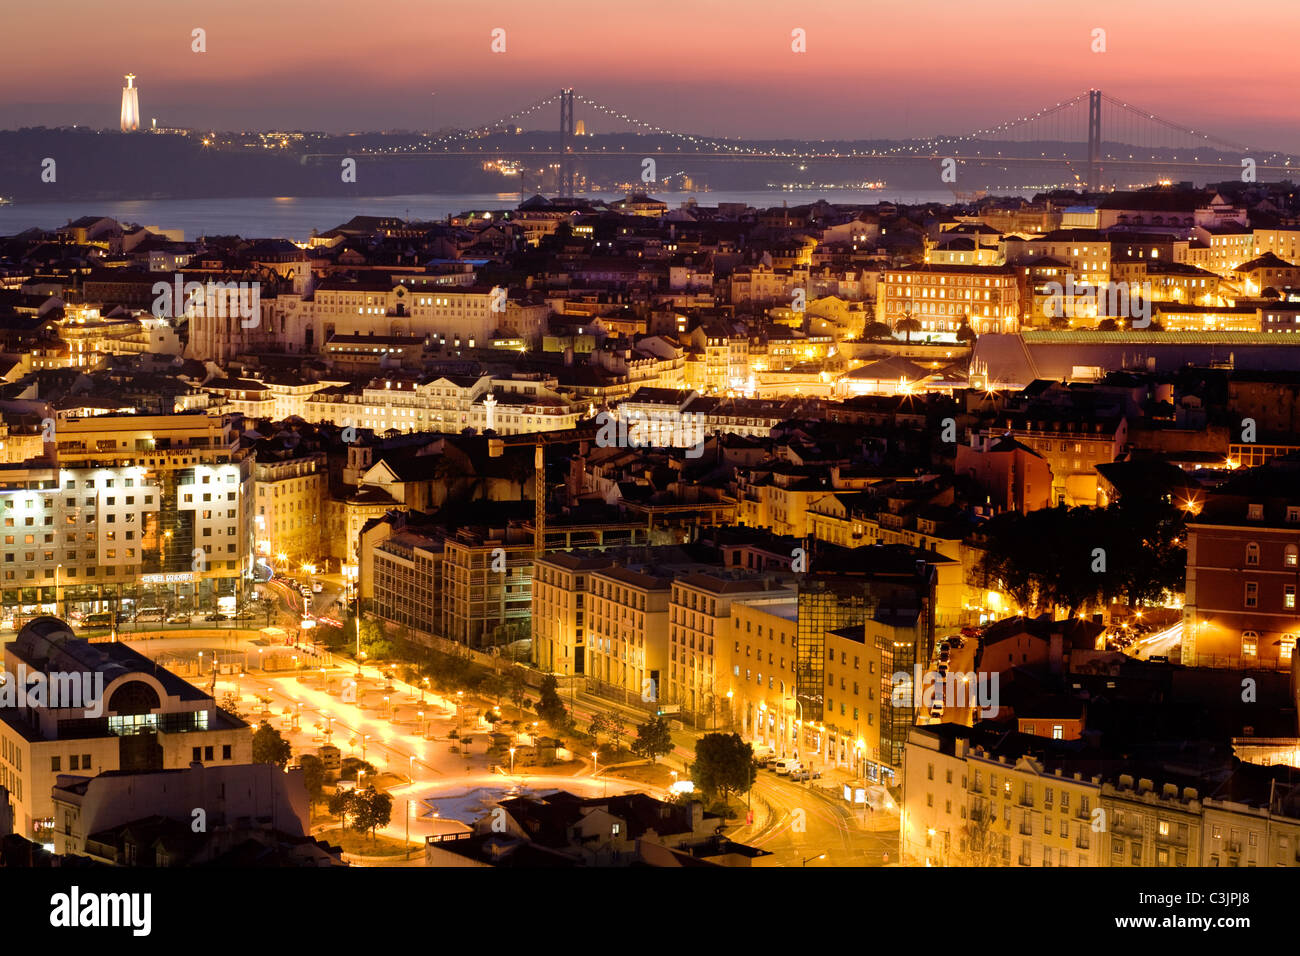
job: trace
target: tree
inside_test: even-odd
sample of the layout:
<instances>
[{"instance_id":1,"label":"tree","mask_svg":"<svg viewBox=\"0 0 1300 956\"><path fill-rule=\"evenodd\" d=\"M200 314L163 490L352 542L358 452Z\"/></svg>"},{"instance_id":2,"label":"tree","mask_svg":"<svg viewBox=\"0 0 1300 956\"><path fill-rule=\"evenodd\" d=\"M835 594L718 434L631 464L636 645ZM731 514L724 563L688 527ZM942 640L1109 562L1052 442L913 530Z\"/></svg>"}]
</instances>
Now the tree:
<instances>
[{"instance_id":1,"label":"tree","mask_svg":"<svg viewBox=\"0 0 1300 956\"><path fill-rule=\"evenodd\" d=\"M1105 318L1098 323L1097 330L1100 331L1109 332L1118 330L1119 326L1116 320L1112 318Z\"/></svg>"},{"instance_id":2,"label":"tree","mask_svg":"<svg viewBox=\"0 0 1300 956\"><path fill-rule=\"evenodd\" d=\"M730 793L748 790L755 782L757 771L754 763L752 747L737 734L710 733L700 737L696 743L696 759L691 768L691 777L697 788L709 798L719 795L726 801Z\"/></svg>"},{"instance_id":3,"label":"tree","mask_svg":"<svg viewBox=\"0 0 1300 956\"><path fill-rule=\"evenodd\" d=\"M223 696L221 705L221 709L235 717L242 719L245 715L238 698L233 692L227 691Z\"/></svg>"},{"instance_id":4,"label":"tree","mask_svg":"<svg viewBox=\"0 0 1300 956\"><path fill-rule=\"evenodd\" d=\"M339 817L343 827L347 827L347 817L353 806L351 790L338 790L330 796L327 805L328 812L333 816Z\"/></svg>"},{"instance_id":5,"label":"tree","mask_svg":"<svg viewBox=\"0 0 1300 956\"><path fill-rule=\"evenodd\" d=\"M962 865L975 867L1003 866L1002 838L991 828L996 819L995 809L983 798L976 797L967 822L961 829L961 845L959 854Z\"/></svg>"},{"instance_id":6,"label":"tree","mask_svg":"<svg viewBox=\"0 0 1300 956\"><path fill-rule=\"evenodd\" d=\"M892 331L888 325L880 322L873 321L866 323L860 337L864 340L874 340L885 339L891 337Z\"/></svg>"},{"instance_id":7,"label":"tree","mask_svg":"<svg viewBox=\"0 0 1300 956\"><path fill-rule=\"evenodd\" d=\"M622 748L622 739L627 734L627 729L623 719L618 713L610 713L608 720L608 734L613 737L616 752Z\"/></svg>"},{"instance_id":8,"label":"tree","mask_svg":"<svg viewBox=\"0 0 1300 956\"><path fill-rule=\"evenodd\" d=\"M511 667L505 676L507 695L518 711L522 711L526 698L526 684L522 671L519 667Z\"/></svg>"},{"instance_id":9,"label":"tree","mask_svg":"<svg viewBox=\"0 0 1300 956\"><path fill-rule=\"evenodd\" d=\"M303 772L303 781L309 800L309 806L314 807L323 798L323 787L326 773L323 761L315 755L302 755L299 762Z\"/></svg>"},{"instance_id":10,"label":"tree","mask_svg":"<svg viewBox=\"0 0 1300 956\"><path fill-rule=\"evenodd\" d=\"M955 335L956 340L960 342L974 342L976 338L976 334L966 320L963 320Z\"/></svg>"},{"instance_id":11,"label":"tree","mask_svg":"<svg viewBox=\"0 0 1300 956\"><path fill-rule=\"evenodd\" d=\"M1183 535L1183 514L1155 494L1144 497L1128 497L1106 508L1044 508L1023 515L1008 511L994 517L982 528L986 543L984 566L987 576L1024 608L1054 611L1063 607L1071 617L1088 604L1110 601L1123 596L1132 604L1160 600L1165 593L1182 589L1187 554L1180 543Z\"/></svg>"},{"instance_id":12,"label":"tree","mask_svg":"<svg viewBox=\"0 0 1300 956\"><path fill-rule=\"evenodd\" d=\"M910 336L913 332L917 332L921 331L922 327L919 321L909 316L896 323L895 330L905 332L905 341L910 344Z\"/></svg>"},{"instance_id":13,"label":"tree","mask_svg":"<svg viewBox=\"0 0 1300 956\"><path fill-rule=\"evenodd\" d=\"M569 723L569 715L557 692L558 682L554 676L549 674L544 677L541 686L540 695L536 708L539 718L549 724L554 730L558 731L567 727Z\"/></svg>"},{"instance_id":14,"label":"tree","mask_svg":"<svg viewBox=\"0 0 1300 956\"><path fill-rule=\"evenodd\" d=\"M351 791L351 811L353 815L352 829L362 833L369 831L373 841L375 835L375 830L379 827L387 826L391 819L392 805L393 801L391 795L371 787L363 789Z\"/></svg>"},{"instance_id":15,"label":"tree","mask_svg":"<svg viewBox=\"0 0 1300 956\"><path fill-rule=\"evenodd\" d=\"M593 739L598 739L602 735L608 735L610 731L609 727L610 719L607 715L601 712L594 713L589 728L589 733Z\"/></svg>"},{"instance_id":16,"label":"tree","mask_svg":"<svg viewBox=\"0 0 1300 956\"><path fill-rule=\"evenodd\" d=\"M669 724L661 714L644 723L637 726L637 738L632 745L632 751L640 756L647 757L655 764L658 757L671 753L674 747L671 737Z\"/></svg>"},{"instance_id":17,"label":"tree","mask_svg":"<svg viewBox=\"0 0 1300 956\"><path fill-rule=\"evenodd\" d=\"M506 693L508 689L506 680L500 673L492 672L485 676L479 685L478 690L485 695L494 699L496 710L500 708L501 699Z\"/></svg>"},{"instance_id":18,"label":"tree","mask_svg":"<svg viewBox=\"0 0 1300 956\"><path fill-rule=\"evenodd\" d=\"M360 774L371 775L377 772L374 765L357 757L349 756L341 761L340 779L345 781L356 780Z\"/></svg>"},{"instance_id":19,"label":"tree","mask_svg":"<svg viewBox=\"0 0 1300 956\"><path fill-rule=\"evenodd\" d=\"M273 764L282 768L286 766L292 755L292 747L270 723L263 721L253 736L252 747L252 755L254 763L266 763Z\"/></svg>"}]
</instances>

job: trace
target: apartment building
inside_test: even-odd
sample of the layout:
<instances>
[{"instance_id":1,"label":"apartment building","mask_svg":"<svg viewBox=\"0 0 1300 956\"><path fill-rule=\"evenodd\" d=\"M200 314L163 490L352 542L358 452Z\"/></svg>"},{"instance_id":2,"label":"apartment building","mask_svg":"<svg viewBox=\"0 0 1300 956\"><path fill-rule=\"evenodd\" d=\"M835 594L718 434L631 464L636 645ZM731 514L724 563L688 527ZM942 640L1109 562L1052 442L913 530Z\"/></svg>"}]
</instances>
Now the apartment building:
<instances>
[{"instance_id":1,"label":"apartment building","mask_svg":"<svg viewBox=\"0 0 1300 956\"><path fill-rule=\"evenodd\" d=\"M78 700L60 700L77 706L26 706L26 702L0 708L0 783L11 795L16 831L38 843L54 843L54 808L51 791L63 772L97 775L111 771L140 771L185 768L196 762L206 765L227 766L252 763L252 731L247 723L221 710L211 697L122 643L90 643L79 638L58 618L42 617L31 622L3 649L6 673L44 674L49 688L69 675L80 688L92 688Z\"/></svg>"},{"instance_id":2,"label":"apartment building","mask_svg":"<svg viewBox=\"0 0 1300 956\"><path fill-rule=\"evenodd\" d=\"M721 640L719 659L716 663L702 657L703 667L688 672L698 695L721 697L732 726L753 742L767 745L779 756L801 757L800 733L802 706L795 695L797 672L797 631L798 603L793 591L785 590L773 596L735 601L731 604L730 648L725 638ZM710 665L720 666L718 674L708 671Z\"/></svg>"},{"instance_id":3,"label":"apartment building","mask_svg":"<svg viewBox=\"0 0 1300 956\"><path fill-rule=\"evenodd\" d=\"M369 586L363 594L363 606L377 617L406 629L411 639L418 642L421 635L441 635L443 624L444 581L443 576L444 543L440 538L406 530L396 530L387 538L368 550L370 567L360 576Z\"/></svg>"},{"instance_id":4,"label":"apartment building","mask_svg":"<svg viewBox=\"0 0 1300 956\"><path fill-rule=\"evenodd\" d=\"M1090 768L1097 756L1046 752L1021 735L942 724L913 728L907 744L900 826L904 861L928 865L1141 867L1146 868L1300 866L1300 792L1288 767L1236 764L1222 772L1210 767L1202 777L1171 773L1155 765L1105 774Z\"/></svg>"},{"instance_id":5,"label":"apartment building","mask_svg":"<svg viewBox=\"0 0 1300 956\"><path fill-rule=\"evenodd\" d=\"M919 323L919 333L954 333L966 322L976 333L1010 333L1018 330L1021 311L1018 273L1013 267L940 264L927 263L888 269L878 293L882 320L893 327L906 318Z\"/></svg>"},{"instance_id":6,"label":"apartment building","mask_svg":"<svg viewBox=\"0 0 1300 956\"><path fill-rule=\"evenodd\" d=\"M895 698L894 674L904 670L911 677L912 667L902 668L901 661L912 657L911 649L921 640L922 619L919 610L881 608L863 624L829 630L826 635L825 683L821 755L829 766L851 770L858 776L873 782L892 784L900 770L907 736L917 716L912 693Z\"/></svg>"},{"instance_id":7,"label":"apartment building","mask_svg":"<svg viewBox=\"0 0 1300 956\"><path fill-rule=\"evenodd\" d=\"M1123 772L1113 781L1103 782L1100 793L1101 820L1105 825L1104 838L1109 850L1100 864L1111 867L1198 867L1206 864L1201 861L1203 815L1197 788L1164 781L1158 789L1152 779ZM1240 831L1229 827L1229 836L1236 836Z\"/></svg>"},{"instance_id":8,"label":"apartment building","mask_svg":"<svg viewBox=\"0 0 1300 956\"><path fill-rule=\"evenodd\" d=\"M1056 406L1041 406L1018 411L1004 410L990 426L977 430L972 436L971 446L974 452L983 454L998 446L1007 434L1045 460L1052 478L1051 495L1055 503L1092 506L1103 505L1096 467L1116 460L1127 443L1128 425L1125 416L1111 412L1100 412Z\"/></svg>"},{"instance_id":9,"label":"apartment building","mask_svg":"<svg viewBox=\"0 0 1300 956\"><path fill-rule=\"evenodd\" d=\"M526 291L479 285L465 285L461 274L407 274L355 280L336 278L323 279L310 294L286 293L264 300L260 326L279 349L291 352L322 353L334 335L418 336L429 340L432 345L470 348L485 344L497 333L511 334L531 343L540 343L550 309L540 298ZM222 346L222 335L237 336L247 333L215 329L202 339L211 356Z\"/></svg>"},{"instance_id":10,"label":"apartment building","mask_svg":"<svg viewBox=\"0 0 1300 956\"><path fill-rule=\"evenodd\" d=\"M442 568L443 590L441 636L475 649L505 644L528 638L531 624L533 557L533 537L517 529L462 528L444 541Z\"/></svg>"},{"instance_id":11,"label":"apartment building","mask_svg":"<svg viewBox=\"0 0 1300 956\"><path fill-rule=\"evenodd\" d=\"M589 618L589 598L593 573L611 567L614 559L603 555L574 554L555 552L536 558L533 581L532 630L535 665L545 673L571 675L587 673L587 629Z\"/></svg>"},{"instance_id":12,"label":"apartment building","mask_svg":"<svg viewBox=\"0 0 1300 956\"><path fill-rule=\"evenodd\" d=\"M441 376L427 381L393 374L378 378L361 387L340 387L320 391L304 402L304 416L308 421L369 429L379 434L394 430L399 432L442 431L457 433L471 427L478 431L493 430L502 436L573 428L588 412L587 406L576 403L558 389L558 381L551 377L521 373L509 377L485 376Z\"/></svg>"},{"instance_id":13,"label":"apartment building","mask_svg":"<svg viewBox=\"0 0 1300 956\"><path fill-rule=\"evenodd\" d=\"M669 608L673 578L629 567L612 566L591 572L588 584L585 664L589 689L597 695L612 699L635 699L648 704L661 701L664 689L662 683L669 659Z\"/></svg>"},{"instance_id":14,"label":"apartment building","mask_svg":"<svg viewBox=\"0 0 1300 956\"><path fill-rule=\"evenodd\" d=\"M910 672L915 662L931 660L934 644L936 571L911 550L888 547L864 547L836 553L825 563L836 570L819 570L820 564L798 581L797 694L802 704L805 719L813 723L830 723L827 680L828 661L827 636L830 632L876 620L902 625L910 636L882 650L881 666L890 672ZM896 752L892 749L886 761L882 743L881 763L897 767L901 762L901 738ZM896 709L890 719L910 722L910 710ZM857 741L847 726L837 736L836 754L840 737ZM838 701L830 695L838 712L841 701L848 717L848 700ZM917 614L915 626L903 624L912 613Z\"/></svg>"},{"instance_id":15,"label":"apartment building","mask_svg":"<svg viewBox=\"0 0 1300 956\"><path fill-rule=\"evenodd\" d=\"M308 451L301 453L286 448L279 452L258 448L253 467L254 478L255 512L254 519L257 554L293 563L312 562L325 553L322 541L324 506L328 489L327 455L322 451Z\"/></svg>"},{"instance_id":16,"label":"apartment building","mask_svg":"<svg viewBox=\"0 0 1300 956\"><path fill-rule=\"evenodd\" d=\"M732 611L742 604L773 599L788 600L792 593L780 583L781 577L732 571L698 569L678 576L672 583L669 635L670 641L667 701L677 704L701 726L720 726L723 721L751 737L760 723L758 706L772 695L781 693L780 680L771 666L738 658L734 646L737 624ZM772 733L776 731L775 719L770 719ZM777 627L776 621L770 621L765 627Z\"/></svg>"},{"instance_id":17,"label":"apartment building","mask_svg":"<svg viewBox=\"0 0 1300 956\"><path fill-rule=\"evenodd\" d=\"M112 415L63 419L56 422L57 463L34 462L0 469L0 484L4 489L0 603L8 613L33 614L39 609L88 612L114 610L124 613L141 606L212 608L222 597L234 602L248 592L253 558L252 465L228 419L198 414L158 415Z\"/></svg>"},{"instance_id":18,"label":"apartment building","mask_svg":"<svg viewBox=\"0 0 1300 956\"><path fill-rule=\"evenodd\" d=\"M1006 735L943 724L914 728L907 739L903 769L903 797L900 819L902 856L905 861L925 865L992 866L1102 866L1108 861L1104 824L1096 826L1102 804L1103 779L1060 758L1028 756L1010 757L1008 748L996 743Z\"/></svg>"},{"instance_id":19,"label":"apartment building","mask_svg":"<svg viewBox=\"0 0 1300 956\"><path fill-rule=\"evenodd\" d=\"M1260 467L1241 471L1206 495L1203 502L1189 502L1184 620L1181 659L1184 664L1205 667L1289 669L1300 630L1297 594L1300 590L1300 468L1294 460L1278 459Z\"/></svg>"}]
</instances>

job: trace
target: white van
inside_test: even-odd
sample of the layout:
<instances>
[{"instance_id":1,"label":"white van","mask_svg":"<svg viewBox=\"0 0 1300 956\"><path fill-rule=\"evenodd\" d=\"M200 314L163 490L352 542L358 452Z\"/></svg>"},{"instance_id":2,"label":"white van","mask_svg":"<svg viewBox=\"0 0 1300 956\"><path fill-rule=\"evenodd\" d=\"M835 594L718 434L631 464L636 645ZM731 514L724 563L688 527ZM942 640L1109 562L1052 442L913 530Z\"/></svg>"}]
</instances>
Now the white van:
<instances>
[{"instance_id":1,"label":"white van","mask_svg":"<svg viewBox=\"0 0 1300 956\"><path fill-rule=\"evenodd\" d=\"M802 769L800 762L796 759L792 758L779 758L774 765L775 772L779 775L789 775L792 771L796 771Z\"/></svg>"}]
</instances>

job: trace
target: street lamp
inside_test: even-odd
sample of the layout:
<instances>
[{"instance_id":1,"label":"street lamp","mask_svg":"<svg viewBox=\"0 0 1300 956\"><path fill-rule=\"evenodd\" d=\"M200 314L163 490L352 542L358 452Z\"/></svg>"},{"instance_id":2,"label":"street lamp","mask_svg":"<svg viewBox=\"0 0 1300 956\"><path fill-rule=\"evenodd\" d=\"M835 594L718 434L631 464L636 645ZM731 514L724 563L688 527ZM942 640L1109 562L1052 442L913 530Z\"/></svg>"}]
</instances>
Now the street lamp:
<instances>
[{"instance_id":1,"label":"street lamp","mask_svg":"<svg viewBox=\"0 0 1300 956\"><path fill-rule=\"evenodd\" d=\"M366 757L367 753L367 743L370 738L369 734L363 736L362 743L362 747L363 761Z\"/></svg>"},{"instance_id":2,"label":"street lamp","mask_svg":"<svg viewBox=\"0 0 1300 956\"><path fill-rule=\"evenodd\" d=\"M813 861L823 859L826 857L826 853L824 852L815 856L807 858L802 861L802 866L806 867L807 863Z\"/></svg>"},{"instance_id":3,"label":"street lamp","mask_svg":"<svg viewBox=\"0 0 1300 956\"><path fill-rule=\"evenodd\" d=\"M514 764L516 748L514 747L509 748L510 762L510 772L512 776L514 773Z\"/></svg>"},{"instance_id":4,"label":"street lamp","mask_svg":"<svg viewBox=\"0 0 1300 956\"><path fill-rule=\"evenodd\" d=\"M802 729L803 718L802 717L802 706L797 694L790 697L796 704L798 716L796 726L797 728ZM798 758L798 730L794 730L792 734L794 738L794 750L792 756ZM785 698L783 698L783 711L784 709L784 702Z\"/></svg>"}]
</instances>

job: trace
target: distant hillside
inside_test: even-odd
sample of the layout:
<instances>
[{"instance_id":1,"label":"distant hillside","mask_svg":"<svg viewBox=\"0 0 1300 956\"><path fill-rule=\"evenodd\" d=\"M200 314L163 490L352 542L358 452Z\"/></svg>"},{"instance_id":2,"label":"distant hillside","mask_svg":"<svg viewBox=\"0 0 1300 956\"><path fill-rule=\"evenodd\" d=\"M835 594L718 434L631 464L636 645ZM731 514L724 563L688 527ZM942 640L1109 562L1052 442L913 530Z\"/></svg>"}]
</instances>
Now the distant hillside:
<instances>
[{"instance_id":1,"label":"distant hillside","mask_svg":"<svg viewBox=\"0 0 1300 956\"><path fill-rule=\"evenodd\" d=\"M223 198L265 196L332 196L448 192L472 192L498 188L501 179L481 170L481 163L470 160L440 160L436 164L366 157L360 161L357 185L342 184L338 165L302 164L300 155L291 151L207 149L191 136L39 129L0 131L0 195L23 201L116 200L179 198ZM47 157L56 160L56 183L41 182L42 161Z\"/></svg>"}]
</instances>

